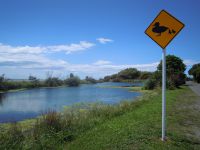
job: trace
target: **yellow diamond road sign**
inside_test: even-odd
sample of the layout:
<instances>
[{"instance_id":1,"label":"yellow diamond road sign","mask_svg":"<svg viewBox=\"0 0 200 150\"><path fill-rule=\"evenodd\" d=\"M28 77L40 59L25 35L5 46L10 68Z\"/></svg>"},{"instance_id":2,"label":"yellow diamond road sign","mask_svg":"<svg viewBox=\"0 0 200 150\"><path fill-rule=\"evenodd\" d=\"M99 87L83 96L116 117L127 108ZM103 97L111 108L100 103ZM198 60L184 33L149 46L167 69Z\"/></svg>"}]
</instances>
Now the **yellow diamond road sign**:
<instances>
[{"instance_id":1,"label":"yellow diamond road sign","mask_svg":"<svg viewBox=\"0 0 200 150\"><path fill-rule=\"evenodd\" d=\"M164 49L173 39L181 30L184 26L184 24L174 17L164 10L162 10L149 26L146 30L145 33L161 47Z\"/></svg>"}]
</instances>

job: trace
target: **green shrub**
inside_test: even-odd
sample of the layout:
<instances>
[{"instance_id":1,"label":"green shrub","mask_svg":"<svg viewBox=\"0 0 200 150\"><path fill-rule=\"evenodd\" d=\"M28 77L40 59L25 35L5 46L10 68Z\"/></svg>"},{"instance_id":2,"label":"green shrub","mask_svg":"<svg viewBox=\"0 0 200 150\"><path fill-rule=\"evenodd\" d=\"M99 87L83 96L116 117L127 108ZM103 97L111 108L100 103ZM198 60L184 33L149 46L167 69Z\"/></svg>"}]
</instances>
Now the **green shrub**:
<instances>
[{"instance_id":1,"label":"green shrub","mask_svg":"<svg viewBox=\"0 0 200 150\"><path fill-rule=\"evenodd\" d=\"M176 56L172 55L167 55L166 58L166 70L167 80L171 80L166 82L174 82L169 84L173 84L176 88L180 86L181 85L185 84L186 76L184 73L185 69L186 71L186 66L183 62L183 60ZM161 60L157 68L157 72L160 73L160 77L162 73L162 62Z\"/></svg>"},{"instance_id":2,"label":"green shrub","mask_svg":"<svg viewBox=\"0 0 200 150\"><path fill-rule=\"evenodd\" d=\"M88 83L94 84L97 83L97 80L91 77L87 76L86 75L85 81Z\"/></svg>"},{"instance_id":3,"label":"green shrub","mask_svg":"<svg viewBox=\"0 0 200 150\"><path fill-rule=\"evenodd\" d=\"M151 90L155 89L155 88L157 85L157 81L154 79L149 79L145 82L144 87L144 89L147 90Z\"/></svg>"},{"instance_id":4,"label":"green shrub","mask_svg":"<svg viewBox=\"0 0 200 150\"><path fill-rule=\"evenodd\" d=\"M151 77L153 73L151 72L144 71L140 73L140 77L138 77L142 80L145 80L150 78Z\"/></svg>"},{"instance_id":5,"label":"green shrub","mask_svg":"<svg viewBox=\"0 0 200 150\"><path fill-rule=\"evenodd\" d=\"M44 114L40 120L40 124L49 130L60 131L62 128L61 118L61 114L53 110L49 110L48 112Z\"/></svg>"},{"instance_id":6,"label":"green shrub","mask_svg":"<svg viewBox=\"0 0 200 150\"><path fill-rule=\"evenodd\" d=\"M48 77L45 81L45 86L50 87L54 87L63 85L63 81L56 77Z\"/></svg>"},{"instance_id":7,"label":"green shrub","mask_svg":"<svg viewBox=\"0 0 200 150\"><path fill-rule=\"evenodd\" d=\"M79 86L80 82L80 79L77 77L73 77L69 78L65 80L65 84L71 87L74 86Z\"/></svg>"},{"instance_id":8,"label":"green shrub","mask_svg":"<svg viewBox=\"0 0 200 150\"><path fill-rule=\"evenodd\" d=\"M189 74L193 76L194 81L197 81L195 82L200 83L200 63L198 64L194 64L190 70L189 69Z\"/></svg>"}]
</instances>

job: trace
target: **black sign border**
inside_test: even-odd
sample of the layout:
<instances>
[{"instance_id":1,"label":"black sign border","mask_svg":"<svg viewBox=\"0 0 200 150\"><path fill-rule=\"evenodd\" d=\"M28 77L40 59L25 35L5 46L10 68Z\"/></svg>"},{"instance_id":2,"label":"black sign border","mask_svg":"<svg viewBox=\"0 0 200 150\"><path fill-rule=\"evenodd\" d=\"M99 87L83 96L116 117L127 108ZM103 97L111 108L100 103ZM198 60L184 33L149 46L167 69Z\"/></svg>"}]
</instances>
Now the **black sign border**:
<instances>
[{"instance_id":1,"label":"black sign border","mask_svg":"<svg viewBox=\"0 0 200 150\"><path fill-rule=\"evenodd\" d=\"M156 43L163 49L165 49L168 45L179 33L185 26L186 25L179 20L163 9L164 10L161 10L157 16L155 18L150 24L145 31L145 34L148 36ZM152 24L161 13L162 11L163 13L163 11L173 18L177 21L183 25L183 26L171 40L167 43L165 47L163 47L151 37L146 33L148 29L149 29Z\"/></svg>"}]
</instances>

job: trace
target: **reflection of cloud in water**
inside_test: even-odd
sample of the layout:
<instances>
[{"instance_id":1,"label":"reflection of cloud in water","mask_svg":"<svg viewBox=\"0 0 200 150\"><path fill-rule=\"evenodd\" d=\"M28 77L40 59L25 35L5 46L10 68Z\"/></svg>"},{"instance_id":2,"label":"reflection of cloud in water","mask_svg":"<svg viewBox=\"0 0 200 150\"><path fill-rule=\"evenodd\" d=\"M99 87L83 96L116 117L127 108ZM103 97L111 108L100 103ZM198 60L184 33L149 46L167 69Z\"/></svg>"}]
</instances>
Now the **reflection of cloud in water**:
<instances>
[{"instance_id":1,"label":"reflection of cloud in water","mask_svg":"<svg viewBox=\"0 0 200 150\"><path fill-rule=\"evenodd\" d=\"M46 101L40 99L43 97L38 98L37 94L36 92L34 97L33 94L33 93L30 89L30 91L26 91L13 93L7 93L7 95L6 99L3 103L3 107L1 108L0 112L20 111L21 112L37 112L41 111L46 108Z\"/></svg>"},{"instance_id":2,"label":"reflection of cloud in water","mask_svg":"<svg viewBox=\"0 0 200 150\"><path fill-rule=\"evenodd\" d=\"M44 109L45 109L46 102L44 101L38 100L30 101L22 100L18 99L17 101L10 100L4 101L4 104L2 104L6 107L4 107L0 110L5 112L14 111L29 112L31 111L32 112L38 112L43 110Z\"/></svg>"}]
</instances>

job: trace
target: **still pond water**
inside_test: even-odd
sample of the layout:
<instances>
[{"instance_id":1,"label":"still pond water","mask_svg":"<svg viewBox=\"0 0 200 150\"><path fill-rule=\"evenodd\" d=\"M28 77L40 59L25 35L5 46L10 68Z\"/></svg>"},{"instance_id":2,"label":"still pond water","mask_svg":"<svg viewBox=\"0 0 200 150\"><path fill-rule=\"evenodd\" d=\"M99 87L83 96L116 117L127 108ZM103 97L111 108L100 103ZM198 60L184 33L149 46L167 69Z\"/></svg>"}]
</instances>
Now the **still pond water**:
<instances>
[{"instance_id":1,"label":"still pond water","mask_svg":"<svg viewBox=\"0 0 200 150\"><path fill-rule=\"evenodd\" d=\"M131 83L114 83L108 82L106 83L100 83L96 84L82 85L78 87L70 87L48 88L43 88L33 89L15 92L0 93L0 123L9 122L19 121L24 120L29 118L33 118L50 109L56 110L58 111L62 111L63 107L67 105L72 105L76 103L89 102L89 103L96 102L102 102L106 104L114 104L118 103L123 100L132 100L142 94L138 92L131 92L126 88L114 88L111 86L141 86L141 83L129 84Z\"/></svg>"}]
</instances>

